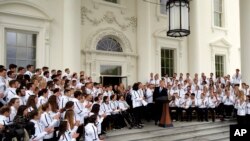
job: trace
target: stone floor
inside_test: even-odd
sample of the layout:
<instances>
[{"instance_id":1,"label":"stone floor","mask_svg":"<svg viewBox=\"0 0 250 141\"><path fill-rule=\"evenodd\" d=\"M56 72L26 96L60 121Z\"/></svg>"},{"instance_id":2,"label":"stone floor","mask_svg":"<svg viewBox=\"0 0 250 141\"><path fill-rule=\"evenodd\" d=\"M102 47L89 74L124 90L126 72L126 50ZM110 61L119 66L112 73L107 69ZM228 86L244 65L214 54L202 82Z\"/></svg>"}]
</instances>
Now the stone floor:
<instances>
[{"instance_id":1,"label":"stone floor","mask_svg":"<svg viewBox=\"0 0 250 141\"><path fill-rule=\"evenodd\" d=\"M235 122L233 121L226 121L222 122L218 120L219 121L211 122L194 122L196 121L190 122L173 122L174 127L167 128L163 128L156 126L155 126L153 122L145 122L145 125L143 129L132 129L130 130L125 128L123 129L117 130L113 130L108 132L105 138L105 141L229 141L229 125L231 124L235 124Z\"/></svg>"}]
</instances>

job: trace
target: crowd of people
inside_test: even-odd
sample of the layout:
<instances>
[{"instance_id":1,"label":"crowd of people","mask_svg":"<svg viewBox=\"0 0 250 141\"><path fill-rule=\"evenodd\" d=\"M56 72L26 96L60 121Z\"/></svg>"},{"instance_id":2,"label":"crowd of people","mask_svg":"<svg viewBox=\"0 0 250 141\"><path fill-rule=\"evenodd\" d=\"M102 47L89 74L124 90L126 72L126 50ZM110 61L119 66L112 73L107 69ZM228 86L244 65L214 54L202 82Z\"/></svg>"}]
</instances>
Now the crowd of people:
<instances>
[{"instance_id":1,"label":"crowd of people","mask_svg":"<svg viewBox=\"0 0 250 141\"><path fill-rule=\"evenodd\" d=\"M58 70L51 70L47 67L39 68L35 68L32 64L25 67L18 67L14 64L10 64L7 69L5 66L0 65L0 140L8 141L13 139L20 140L45 141L52 141L56 140L63 141L73 141L82 139L86 141L103 140L107 131L125 128L131 129L135 128L140 129L144 127L144 122L154 120L155 125L159 125L162 111L162 103L158 102L157 98L164 95L169 97L170 114L173 121L192 121L195 114L198 121L207 121L210 114L213 123L218 116L222 121L226 118L237 117L239 124L250 123L250 90L248 85L241 82L241 76L237 68L231 80L230 75L223 77L214 77L212 72L208 78L203 72L200 77L196 73L193 79L188 72L184 78L182 72L178 77L175 72L172 77L165 76L161 78L156 74L151 73L149 79L145 84L137 82L127 88L122 84L102 86L100 83L92 82L91 77L87 77L84 71L71 73L68 67L64 71Z\"/></svg>"}]
</instances>

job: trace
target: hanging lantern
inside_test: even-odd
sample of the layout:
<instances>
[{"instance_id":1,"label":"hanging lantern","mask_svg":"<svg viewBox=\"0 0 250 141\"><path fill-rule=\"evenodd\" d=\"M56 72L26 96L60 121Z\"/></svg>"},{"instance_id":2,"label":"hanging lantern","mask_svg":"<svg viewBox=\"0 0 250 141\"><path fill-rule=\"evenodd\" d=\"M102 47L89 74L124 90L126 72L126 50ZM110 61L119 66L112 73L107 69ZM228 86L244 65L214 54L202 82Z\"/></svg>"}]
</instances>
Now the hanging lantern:
<instances>
[{"instance_id":1,"label":"hanging lantern","mask_svg":"<svg viewBox=\"0 0 250 141\"><path fill-rule=\"evenodd\" d=\"M189 17L189 0L168 0L168 1L166 4L166 8L169 15L169 29L167 32L167 36L174 37L182 37L187 36L190 34Z\"/></svg>"}]
</instances>

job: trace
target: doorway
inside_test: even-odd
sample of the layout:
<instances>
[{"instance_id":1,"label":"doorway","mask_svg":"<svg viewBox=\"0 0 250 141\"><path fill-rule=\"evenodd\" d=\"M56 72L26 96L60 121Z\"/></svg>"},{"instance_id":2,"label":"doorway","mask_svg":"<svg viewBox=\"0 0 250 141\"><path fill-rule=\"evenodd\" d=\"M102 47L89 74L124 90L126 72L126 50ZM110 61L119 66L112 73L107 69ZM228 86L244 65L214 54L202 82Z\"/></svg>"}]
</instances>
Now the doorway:
<instances>
[{"instance_id":1,"label":"doorway","mask_svg":"<svg viewBox=\"0 0 250 141\"><path fill-rule=\"evenodd\" d=\"M127 85L127 77L115 76L101 76L100 78L100 82L103 86L110 85L114 86L115 85L120 85L118 84L123 83L126 87Z\"/></svg>"}]
</instances>

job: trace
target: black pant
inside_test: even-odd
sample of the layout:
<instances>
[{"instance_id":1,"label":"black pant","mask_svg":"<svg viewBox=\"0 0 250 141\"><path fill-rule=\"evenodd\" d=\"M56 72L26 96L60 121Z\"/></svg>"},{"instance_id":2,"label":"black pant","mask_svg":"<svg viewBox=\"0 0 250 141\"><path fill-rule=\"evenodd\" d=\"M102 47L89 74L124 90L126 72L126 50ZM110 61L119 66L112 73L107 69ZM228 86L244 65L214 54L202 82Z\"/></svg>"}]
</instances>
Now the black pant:
<instances>
[{"instance_id":1,"label":"black pant","mask_svg":"<svg viewBox=\"0 0 250 141\"><path fill-rule=\"evenodd\" d=\"M187 112L186 113L186 121L188 121L189 108L187 109L183 108L179 108L179 112L180 120L183 121L183 111Z\"/></svg>"},{"instance_id":2,"label":"black pant","mask_svg":"<svg viewBox=\"0 0 250 141\"><path fill-rule=\"evenodd\" d=\"M140 112L141 108L139 107L135 107L137 108L133 108L133 112L135 120L135 125L139 125L141 122L141 117Z\"/></svg>"},{"instance_id":3,"label":"black pant","mask_svg":"<svg viewBox=\"0 0 250 141\"><path fill-rule=\"evenodd\" d=\"M122 113L121 113L123 118L127 124L127 126L133 127L133 124L132 119L130 115L127 111L122 111Z\"/></svg>"},{"instance_id":4,"label":"black pant","mask_svg":"<svg viewBox=\"0 0 250 141\"><path fill-rule=\"evenodd\" d=\"M245 123L246 116L241 116L237 115L237 123L240 125L244 125Z\"/></svg>"},{"instance_id":5,"label":"black pant","mask_svg":"<svg viewBox=\"0 0 250 141\"><path fill-rule=\"evenodd\" d=\"M193 111L195 111L197 116L197 120L199 120L198 115L198 108L196 107L190 107L189 110L188 114L188 118L191 122L193 117L192 116Z\"/></svg>"},{"instance_id":6,"label":"black pant","mask_svg":"<svg viewBox=\"0 0 250 141\"><path fill-rule=\"evenodd\" d=\"M133 113L135 121L135 125L139 125L141 122L140 108L141 107L136 107L134 108L133 109Z\"/></svg>"},{"instance_id":7,"label":"black pant","mask_svg":"<svg viewBox=\"0 0 250 141\"><path fill-rule=\"evenodd\" d=\"M224 105L225 104L221 103L217 106L219 107L216 107L216 114L224 117L225 116L224 113Z\"/></svg>"},{"instance_id":8,"label":"black pant","mask_svg":"<svg viewBox=\"0 0 250 141\"><path fill-rule=\"evenodd\" d=\"M51 139L43 139L43 141L54 141L52 137Z\"/></svg>"},{"instance_id":9,"label":"black pant","mask_svg":"<svg viewBox=\"0 0 250 141\"><path fill-rule=\"evenodd\" d=\"M214 123L215 119L215 108L208 108L208 110L210 113L212 117L212 120Z\"/></svg>"},{"instance_id":10,"label":"black pant","mask_svg":"<svg viewBox=\"0 0 250 141\"><path fill-rule=\"evenodd\" d=\"M162 113L163 105L163 103L156 102L155 105L154 112L155 110L155 119L154 117L155 121L156 122L160 121Z\"/></svg>"},{"instance_id":11,"label":"black pant","mask_svg":"<svg viewBox=\"0 0 250 141\"><path fill-rule=\"evenodd\" d=\"M246 117L246 124L249 125L250 125L250 114L247 114Z\"/></svg>"},{"instance_id":12,"label":"black pant","mask_svg":"<svg viewBox=\"0 0 250 141\"><path fill-rule=\"evenodd\" d=\"M208 112L207 108L200 108L198 109L199 111L199 118L202 122L204 119L205 117L205 121L208 121Z\"/></svg>"},{"instance_id":13,"label":"black pant","mask_svg":"<svg viewBox=\"0 0 250 141\"><path fill-rule=\"evenodd\" d=\"M145 119L148 121L152 120L153 118L153 117L154 103L148 103L147 107L146 105L145 115Z\"/></svg>"},{"instance_id":14,"label":"black pant","mask_svg":"<svg viewBox=\"0 0 250 141\"><path fill-rule=\"evenodd\" d=\"M103 120L102 125L102 130L105 131L106 131L109 126L110 122L111 124L112 119L111 115L107 115Z\"/></svg>"},{"instance_id":15,"label":"black pant","mask_svg":"<svg viewBox=\"0 0 250 141\"><path fill-rule=\"evenodd\" d=\"M232 114L234 107L233 105L224 105L224 109L225 109L226 116L231 117L232 115Z\"/></svg>"}]
</instances>

